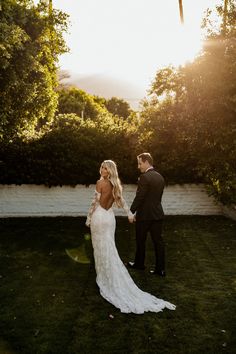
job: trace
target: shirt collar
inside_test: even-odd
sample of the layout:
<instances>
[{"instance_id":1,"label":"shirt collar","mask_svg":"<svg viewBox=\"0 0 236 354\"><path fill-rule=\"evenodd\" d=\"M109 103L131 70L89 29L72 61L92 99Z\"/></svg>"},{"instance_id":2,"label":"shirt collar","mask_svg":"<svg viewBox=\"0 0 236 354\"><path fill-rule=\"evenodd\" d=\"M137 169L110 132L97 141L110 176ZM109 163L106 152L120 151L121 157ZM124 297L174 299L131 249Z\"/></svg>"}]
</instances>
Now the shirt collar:
<instances>
[{"instance_id":1,"label":"shirt collar","mask_svg":"<svg viewBox=\"0 0 236 354\"><path fill-rule=\"evenodd\" d=\"M150 170L154 169L153 166L150 166L150 167L146 169L145 173Z\"/></svg>"}]
</instances>

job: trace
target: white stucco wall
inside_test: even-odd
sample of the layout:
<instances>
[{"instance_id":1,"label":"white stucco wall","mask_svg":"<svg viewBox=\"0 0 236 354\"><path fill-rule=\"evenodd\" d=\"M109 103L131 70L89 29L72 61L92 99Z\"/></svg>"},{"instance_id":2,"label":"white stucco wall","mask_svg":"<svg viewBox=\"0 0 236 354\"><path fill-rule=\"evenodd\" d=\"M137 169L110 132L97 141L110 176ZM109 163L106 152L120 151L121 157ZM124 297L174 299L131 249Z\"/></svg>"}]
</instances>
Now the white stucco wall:
<instances>
[{"instance_id":1,"label":"white stucco wall","mask_svg":"<svg viewBox=\"0 0 236 354\"><path fill-rule=\"evenodd\" d=\"M13 185L0 185L0 217L33 217L52 216L85 216L88 209L94 193L95 185L91 185L88 187L81 185L74 187L65 186L61 187L53 187L49 188L42 185L23 185L19 186ZM183 185L175 185L166 187L163 196L163 206L166 215L222 215L222 206L215 203L214 199L206 194L204 185L185 184ZM124 185L124 196L129 206L135 195L136 185ZM116 215L126 215L122 210L115 210Z\"/></svg>"}]
</instances>

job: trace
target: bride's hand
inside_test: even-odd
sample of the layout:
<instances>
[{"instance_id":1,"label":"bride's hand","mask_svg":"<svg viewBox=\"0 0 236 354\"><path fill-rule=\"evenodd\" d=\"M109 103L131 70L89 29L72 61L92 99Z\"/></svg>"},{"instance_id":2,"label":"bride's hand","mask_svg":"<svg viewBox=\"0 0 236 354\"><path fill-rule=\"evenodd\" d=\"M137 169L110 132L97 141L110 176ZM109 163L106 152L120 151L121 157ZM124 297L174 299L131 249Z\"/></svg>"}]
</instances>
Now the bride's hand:
<instances>
[{"instance_id":1,"label":"bride's hand","mask_svg":"<svg viewBox=\"0 0 236 354\"><path fill-rule=\"evenodd\" d=\"M133 216L128 216L128 219L130 223L133 223L135 221L135 217Z\"/></svg>"},{"instance_id":2,"label":"bride's hand","mask_svg":"<svg viewBox=\"0 0 236 354\"><path fill-rule=\"evenodd\" d=\"M90 221L87 217L87 219L85 223L86 226L89 227L90 227Z\"/></svg>"}]
</instances>

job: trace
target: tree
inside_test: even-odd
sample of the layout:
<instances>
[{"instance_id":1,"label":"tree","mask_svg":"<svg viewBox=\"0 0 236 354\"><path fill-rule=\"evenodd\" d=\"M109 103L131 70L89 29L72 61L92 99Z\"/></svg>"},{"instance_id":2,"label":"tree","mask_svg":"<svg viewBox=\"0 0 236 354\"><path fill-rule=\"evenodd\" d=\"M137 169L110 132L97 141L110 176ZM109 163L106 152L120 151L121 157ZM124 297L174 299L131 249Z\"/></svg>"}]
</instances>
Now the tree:
<instances>
[{"instance_id":1,"label":"tree","mask_svg":"<svg viewBox=\"0 0 236 354\"><path fill-rule=\"evenodd\" d=\"M31 136L45 124L53 119L57 104L57 95L55 91L55 86L57 85L56 70L56 64L59 55L67 50L65 43L62 36L67 27L67 15L57 10L52 10L49 17L47 7L42 0L37 6L30 0L4 0L0 14L0 81L1 85L0 106L0 138L9 140L18 137L27 137Z\"/></svg>"},{"instance_id":2,"label":"tree","mask_svg":"<svg viewBox=\"0 0 236 354\"><path fill-rule=\"evenodd\" d=\"M114 115L116 115L119 117L126 119L128 118L132 111L129 104L125 101L122 99L116 97L112 97L112 98L107 100L105 103L105 105L108 111Z\"/></svg>"},{"instance_id":3,"label":"tree","mask_svg":"<svg viewBox=\"0 0 236 354\"><path fill-rule=\"evenodd\" d=\"M73 113L81 117L86 119L88 118L92 119L96 119L100 114L108 113L105 107L102 103L103 102L100 98L100 101L95 97L89 94L84 91L77 88L73 88L63 89L58 91L59 96L58 107L58 113L61 114Z\"/></svg>"},{"instance_id":4,"label":"tree","mask_svg":"<svg viewBox=\"0 0 236 354\"><path fill-rule=\"evenodd\" d=\"M204 50L204 54L197 64L204 74L201 84L201 88L202 106L208 107L207 111L208 115L206 122L202 121L201 127L205 130L205 143L206 153L202 161L205 173L211 183L210 191L220 200L227 204L236 203L236 172L235 168L236 154L236 67L235 63L236 51L236 30L235 26L236 18L236 6L235 1L231 0L225 1L220 5L216 7L216 11L221 20L221 24L217 28L209 26L208 17L204 23L208 23L208 36ZM206 130L208 131L207 137Z\"/></svg>"},{"instance_id":5,"label":"tree","mask_svg":"<svg viewBox=\"0 0 236 354\"><path fill-rule=\"evenodd\" d=\"M142 113L146 130L150 129L149 144L159 152L163 152L165 162L171 166L175 166L174 171L179 170L181 175L181 164L189 173L189 167L193 172L194 176L209 183L211 192L223 203L236 203L236 171L234 166L236 159L236 69L235 61L236 53L236 30L234 25L236 20L236 9L234 1L229 0L228 5L227 19L225 23L225 9L223 5L217 6L216 10L224 25L219 25L218 28L211 27L210 11L204 21L208 35L202 53L191 63L183 67L176 68L170 67L159 70L154 79L150 93L152 97L150 104L145 103L144 109Z\"/></svg>"},{"instance_id":6,"label":"tree","mask_svg":"<svg viewBox=\"0 0 236 354\"><path fill-rule=\"evenodd\" d=\"M182 0L178 0L179 4L179 10L181 23L185 23L184 22L183 7Z\"/></svg>"}]
</instances>

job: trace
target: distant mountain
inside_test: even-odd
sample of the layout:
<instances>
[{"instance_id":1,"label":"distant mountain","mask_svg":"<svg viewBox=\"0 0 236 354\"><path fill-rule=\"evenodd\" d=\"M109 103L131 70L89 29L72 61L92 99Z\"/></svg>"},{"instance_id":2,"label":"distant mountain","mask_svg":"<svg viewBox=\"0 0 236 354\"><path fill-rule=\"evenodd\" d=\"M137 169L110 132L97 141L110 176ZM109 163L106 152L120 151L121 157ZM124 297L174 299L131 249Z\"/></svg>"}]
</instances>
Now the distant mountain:
<instances>
[{"instance_id":1,"label":"distant mountain","mask_svg":"<svg viewBox=\"0 0 236 354\"><path fill-rule=\"evenodd\" d=\"M145 94L141 88L136 87L131 83L125 81L119 80L115 78L97 74L87 76L83 76L78 74L74 74L67 71L61 71L59 76L66 76L60 81L65 85L77 87L85 91L90 94L100 96L106 98L116 97L121 98L128 102L132 109L138 110L139 106L139 102L143 99Z\"/></svg>"}]
</instances>

